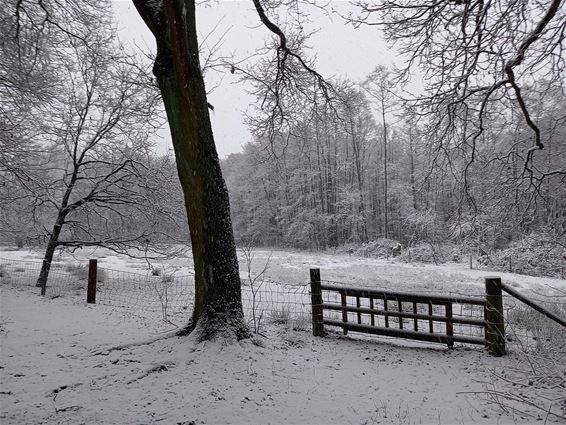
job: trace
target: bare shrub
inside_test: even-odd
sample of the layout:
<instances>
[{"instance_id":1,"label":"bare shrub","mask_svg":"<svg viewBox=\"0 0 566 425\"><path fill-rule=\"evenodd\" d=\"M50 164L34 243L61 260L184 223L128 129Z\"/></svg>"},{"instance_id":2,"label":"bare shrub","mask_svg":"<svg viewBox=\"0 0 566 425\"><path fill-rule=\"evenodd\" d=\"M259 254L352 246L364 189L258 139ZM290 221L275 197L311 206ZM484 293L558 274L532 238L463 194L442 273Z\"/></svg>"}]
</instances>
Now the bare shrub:
<instances>
[{"instance_id":1,"label":"bare shrub","mask_svg":"<svg viewBox=\"0 0 566 425\"><path fill-rule=\"evenodd\" d=\"M291 313L290 308L286 306L282 306L281 308L272 310L269 314L269 318L271 323L282 325L288 325L291 321Z\"/></svg>"},{"instance_id":2,"label":"bare shrub","mask_svg":"<svg viewBox=\"0 0 566 425\"><path fill-rule=\"evenodd\" d=\"M309 315L305 314L300 314L293 319L292 324L292 330L297 331L306 331L310 329L311 323L311 318Z\"/></svg>"},{"instance_id":3,"label":"bare shrub","mask_svg":"<svg viewBox=\"0 0 566 425\"><path fill-rule=\"evenodd\" d=\"M252 315L250 321L253 327L253 331L256 333L260 333L263 316L265 311L260 307L261 299L261 288L265 282L265 275L268 270L271 256L267 260L258 274L251 271L254 258L254 248L252 240L247 240L240 249L244 257L246 263L246 267L249 285L252 297L251 313Z\"/></svg>"},{"instance_id":4,"label":"bare shrub","mask_svg":"<svg viewBox=\"0 0 566 425\"><path fill-rule=\"evenodd\" d=\"M536 242L532 244L520 242L512 244L509 248L494 252L490 255L491 261L490 267L494 267L500 270L536 276L546 276L558 278L566 278L566 248L556 244Z\"/></svg>"},{"instance_id":5,"label":"bare shrub","mask_svg":"<svg viewBox=\"0 0 566 425\"><path fill-rule=\"evenodd\" d=\"M64 269L68 273L82 281L87 282L89 270L88 265L76 264L67 264ZM104 282L106 277L104 269L98 268L97 271L97 282Z\"/></svg>"},{"instance_id":6,"label":"bare shrub","mask_svg":"<svg viewBox=\"0 0 566 425\"><path fill-rule=\"evenodd\" d=\"M445 262L446 258L443 252L443 250L429 243L422 242L408 248L401 253L398 258L404 262L410 262L433 263L437 264Z\"/></svg>"},{"instance_id":7,"label":"bare shrub","mask_svg":"<svg viewBox=\"0 0 566 425\"><path fill-rule=\"evenodd\" d=\"M380 238L363 244L356 250L353 252L357 255L366 257L383 258L388 258L392 256L394 248L400 243L396 240L384 238Z\"/></svg>"},{"instance_id":8,"label":"bare shrub","mask_svg":"<svg viewBox=\"0 0 566 425\"><path fill-rule=\"evenodd\" d=\"M172 286L175 280L175 273L179 270L177 269L167 271L165 267L161 268L152 268L152 276L161 276L161 278L155 282L154 281L153 287L158 297L161 309L162 316L162 320L165 322L176 326L169 318L169 314L168 310L169 304L169 293ZM155 275L154 272L155 270L159 270L159 274Z\"/></svg>"},{"instance_id":9,"label":"bare shrub","mask_svg":"<svg viewBox=\"0 0 566 425\"><path fill-rule=\"evenodd\" d=\"M68 273L72 274L72 275L81 279L86 279L88 276L88 267L84 265L78 264L67 264L65 267L65 271Z\"/></svg>"}]
</instances>

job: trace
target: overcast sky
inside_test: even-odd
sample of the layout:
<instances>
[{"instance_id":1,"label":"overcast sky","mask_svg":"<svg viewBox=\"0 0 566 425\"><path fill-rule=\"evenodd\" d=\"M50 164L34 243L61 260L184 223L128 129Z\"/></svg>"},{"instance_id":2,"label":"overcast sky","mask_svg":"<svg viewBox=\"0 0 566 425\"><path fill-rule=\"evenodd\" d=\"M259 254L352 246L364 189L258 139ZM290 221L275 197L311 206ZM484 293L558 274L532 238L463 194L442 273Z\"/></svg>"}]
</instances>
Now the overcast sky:
<instances>
[{"instance_id":1,"label":"overcast sky","mask_svg":"<svg viewBox=\"0 0 566 425\"><path fill-rule=\"evenodd\" d=\"M309 30L319 30L308 43L312 48L311 54L317 58L317 69L325 76L335 76L348 77L354 80L361 80L378 64L390 65L395 59L393 51L388 49L381 37L379 29L372 27L364 27L356 29L346 24L335 12L347 14L351 8L346 1L331 1L328 8L329 16L316 8L305 9L311 18ZM262 46L271 34L260 22L251 0L225 1L211 1L197 7L197 20L201 41L205 39L209 45L214 43L225 33L222 54L233 55L236 60L250 56L258 46ZM246 89L237 76L228 73L223 76L220 85L209 96L209 102L216 108L211 114L212 123L219 156L224 157L231 153L240 151L242 146L252 139L244 123L244 115L247 108L255 102L254 98L246 93ZM114 7L120 38L134 48L138 46L146 50L155 50L155 43L153 37L139 16L130 0L114 0ZM218 84L219 76L211 75L206 77L208 86ZM165 136L160 144L165 151L170 145L169 136ZM215 31L211 35L211 30L216 27Z\"/></svg>"}]
</instances>

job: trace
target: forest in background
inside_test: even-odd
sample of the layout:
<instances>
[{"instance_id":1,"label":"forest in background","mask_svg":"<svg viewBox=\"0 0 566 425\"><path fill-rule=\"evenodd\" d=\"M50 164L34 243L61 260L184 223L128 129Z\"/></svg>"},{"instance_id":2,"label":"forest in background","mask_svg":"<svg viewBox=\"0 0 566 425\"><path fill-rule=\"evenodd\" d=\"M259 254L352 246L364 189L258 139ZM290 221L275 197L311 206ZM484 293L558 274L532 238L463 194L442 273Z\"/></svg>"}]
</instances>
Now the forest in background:
<instances>
[{"instance_id":1,"label":"forest in background","mask_svg":"<svg viewBox=\"0 0 566 425\"><path fill-rule=\"evenodd\" d=\"M491 103L486 110L481 133L470 142L463 135L471 129L457 126L448 143L440 134L446 130L437 116L424 114L400 100L400 91L387 68L379 67L362 83L341 82L339 111L306 106L287 130L269 137L257 130L255 141L223 161L223 168L230 194L235 239L260 245L313 250L336 250L389 258L398 241L403 247L400 258L406 261L467 261L470 255L491 268L527 273L564 277L566 270L566 183L563 174L552 172L566 167L566 95L560 83L537 80L528 99L540 128L545 150L534 157L532 166L526 166L525 156L530 144L530 132L516 104L504 98Z\"/></svg>"},{"instance_id":2,"label":"forest in background","mask_svg":"<svg viewBox=\"0 0 566 425\"><path fill-rule=\"evenodd\" d=\"M363 81L325 81L313 75L319 86L310 88L312 73L304 69L288 80L277 80L273 62L259 60L256 78L233 64L219 64L244 75L242 83L250 83L263 107L246 117L255 140L221 162L229 192L235 238L239 244L314 250L331 250L384 257L396 254L404 261L467 261L469 255L489 268L562 277L566 274L566 96L559 68L551 74L529 67L524 72L523 100L528 104L532 120L537 123L544 148L533 155L533 132L514 96L505 91L492 98L473 98L481 89L471 89L469 94L447 91L418 99L407 95L401 75L380 65ZM49 258L57 248L70 250L86 246L106 246L119 252L158 256L170 255L170 245L190 242L183 197L173 156L158 154L155 148L156 131L165 124L160 95L146 57L130 54L117 39L114 23L103 5L83 4L80 15L72 10L61 11L74 32L89 38L88 49L81 39L59 30L36 31L35 21L43 19L44 10L28 8L29 26L17 24L16 15L2 8L0 78L3 89L0 93L0 241L20 247L41 245ZM279 84L294 84L295 92L269 91ZM541 50L540 58L556 58ZM446 65L441 73L455 71ZM392 252L399 242L402 252Z\"/></svg>"}]
</instances>

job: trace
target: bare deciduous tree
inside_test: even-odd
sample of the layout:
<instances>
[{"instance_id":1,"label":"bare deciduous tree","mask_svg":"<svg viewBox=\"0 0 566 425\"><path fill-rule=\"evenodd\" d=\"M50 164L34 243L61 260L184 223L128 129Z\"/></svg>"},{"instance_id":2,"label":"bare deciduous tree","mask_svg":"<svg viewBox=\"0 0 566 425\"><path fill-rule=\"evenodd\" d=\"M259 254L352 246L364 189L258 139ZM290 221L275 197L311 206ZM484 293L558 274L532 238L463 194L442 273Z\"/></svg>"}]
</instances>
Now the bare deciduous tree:
<instances>
[{"instance_id":1,"label":"bare deciduous tree","mask_svg":"<svg viewBox=\"0 0 566 425\"><path fill-rule=\"evenodd\" d=\"M459 1L448 0L415 2L408 0L384 0L370 1L363 0L355 2L361 12L356 16L350 16L349 20L356 25L375 25L383 28L386 38L395 43L407 61L402 73L406 77L419 68L426 84L425 95L412 99L418 104L422 114L436 114L436 131L434 135L440 145L439 153L456 148L466 152L467 162L462 169L465 189L469 188L465 176L477 157L477 146L486 127L488 114L494 103L501 99L512 99L519 107L524 120L531 131L530 144L525 151L523 173L526 178L537 178L536 171L532 167L533 154L544 147L540 129L526 95L530 88L542 83L541 76L551 84L560 83L566 62L563 54L566 17L562 0L546 0L541 2L532 0L496 1L485 2L481 0Z\"/></svg>"},{"instance_id":2,"label":"bare deciduous tree","mask_svg":"<svg viewBox=\"0 0 566 425\"><path fill-rule=\"evenodd\" d=\"M364 82L363 86L367 93L377 102L381 115L383 150L384 195L383 193L384 207L384 237L389 238L388 202L389 198L388 189L389 178L388 173L388 127L387 116L394 107L395 99L393 94L394 82L392 78L391 73L385 66L377 66L368 76Z\"/></svg>"},{"instance_id":3,"label":"bare deciduous tree","mask_svg":"<svg viewBox=\"0 0 566 425\"><path fill-rule=\"evenodd\" d=\"M30 101L29 107L33 114L20 116L21 120L7 138L29 154L14 160L15 154L10 152L3 170L12 177L8 187L15 196L7 196L4 201L19 204L21 214L31 213L37 232L35 237L47 236L47 244L43 264L37 285L45 288L54 253L58 247L75 248L85 246L111 246L123 248L147 239L153 234L151 219L145 220L147 226L143 228L141 216L149 217L152 206L147 203L140 177L144 171L143 154L148 148L149 138L158 123L158 95L144 84L145 76L142 67L132 66L132 59L123 55L112 41L114 36L109 29L99 28L98 32L89 36L88 44L71 37L51 52L63 55L65 61L58 62L57 81L59 89L43 102ZM133 218L132 211L137 210L138 221L136 230L120 225ZM27 126L33 127L34 133L28 132L27 140L21 137Z\"/></svg>"},{"instance_id":4,"label":"bare deciduous tree","mask_svg":"<svg viewBox=\"0 0 566 425\"><path fill-rule=\"evenodd\" d=\"M208 338L222 330L239 338L250 335L243 321L239 273L230 217L228 195L221 172L211 127L205 88L199 56L195 16L195 0L134 0L135 6L157 41L157 53L154 68L166 109L177 161L178 173L184 193L195 264L195 303L190 331L198 326L202 338ZM260 92L264 93L264 109L269 115L267 131L283 122L288 108L282 108L282 99L289 93L304 93L312 87L312 81L323 93L328 94L328 84L301 55L302 36L290 39L270 17L261 1L253 0L254 7L262 24L275 36L273 50L275 57L259 67L265 71L260 77L255 73L247 73L261 87ZM230 70L235 71L236 66L232 62Z\"/></svg>"}]
</instances>

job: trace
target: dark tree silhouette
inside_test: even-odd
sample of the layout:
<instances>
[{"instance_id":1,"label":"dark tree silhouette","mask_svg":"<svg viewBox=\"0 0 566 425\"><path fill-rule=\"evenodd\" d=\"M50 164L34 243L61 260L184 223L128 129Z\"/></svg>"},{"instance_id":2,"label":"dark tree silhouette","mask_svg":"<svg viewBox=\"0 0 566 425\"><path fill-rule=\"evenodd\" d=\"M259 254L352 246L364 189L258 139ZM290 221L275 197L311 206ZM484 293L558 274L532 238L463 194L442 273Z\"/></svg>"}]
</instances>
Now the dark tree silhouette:
<instances>
[{"instance_id":1,"label":"dark tree silhouette","mask_svg":"<svg viewBox=\"0 0 566 425\"><path fill-rule=\"evenodd\" d=\"M134 4L144 21L155 37L157 45L157 54L153 69L164 101L177 163L177 170L183 191L191 238L195 272L195 300L192 320L186 331L198 330L200 339L208 339L219 333L240 339L248 336L249 332L243 318L239 269L230 216L228 193L222 176L212 131L204 82L200 66L195 15L195 3L191 0L134 0Z\"/></svg>"}]
</instances>

